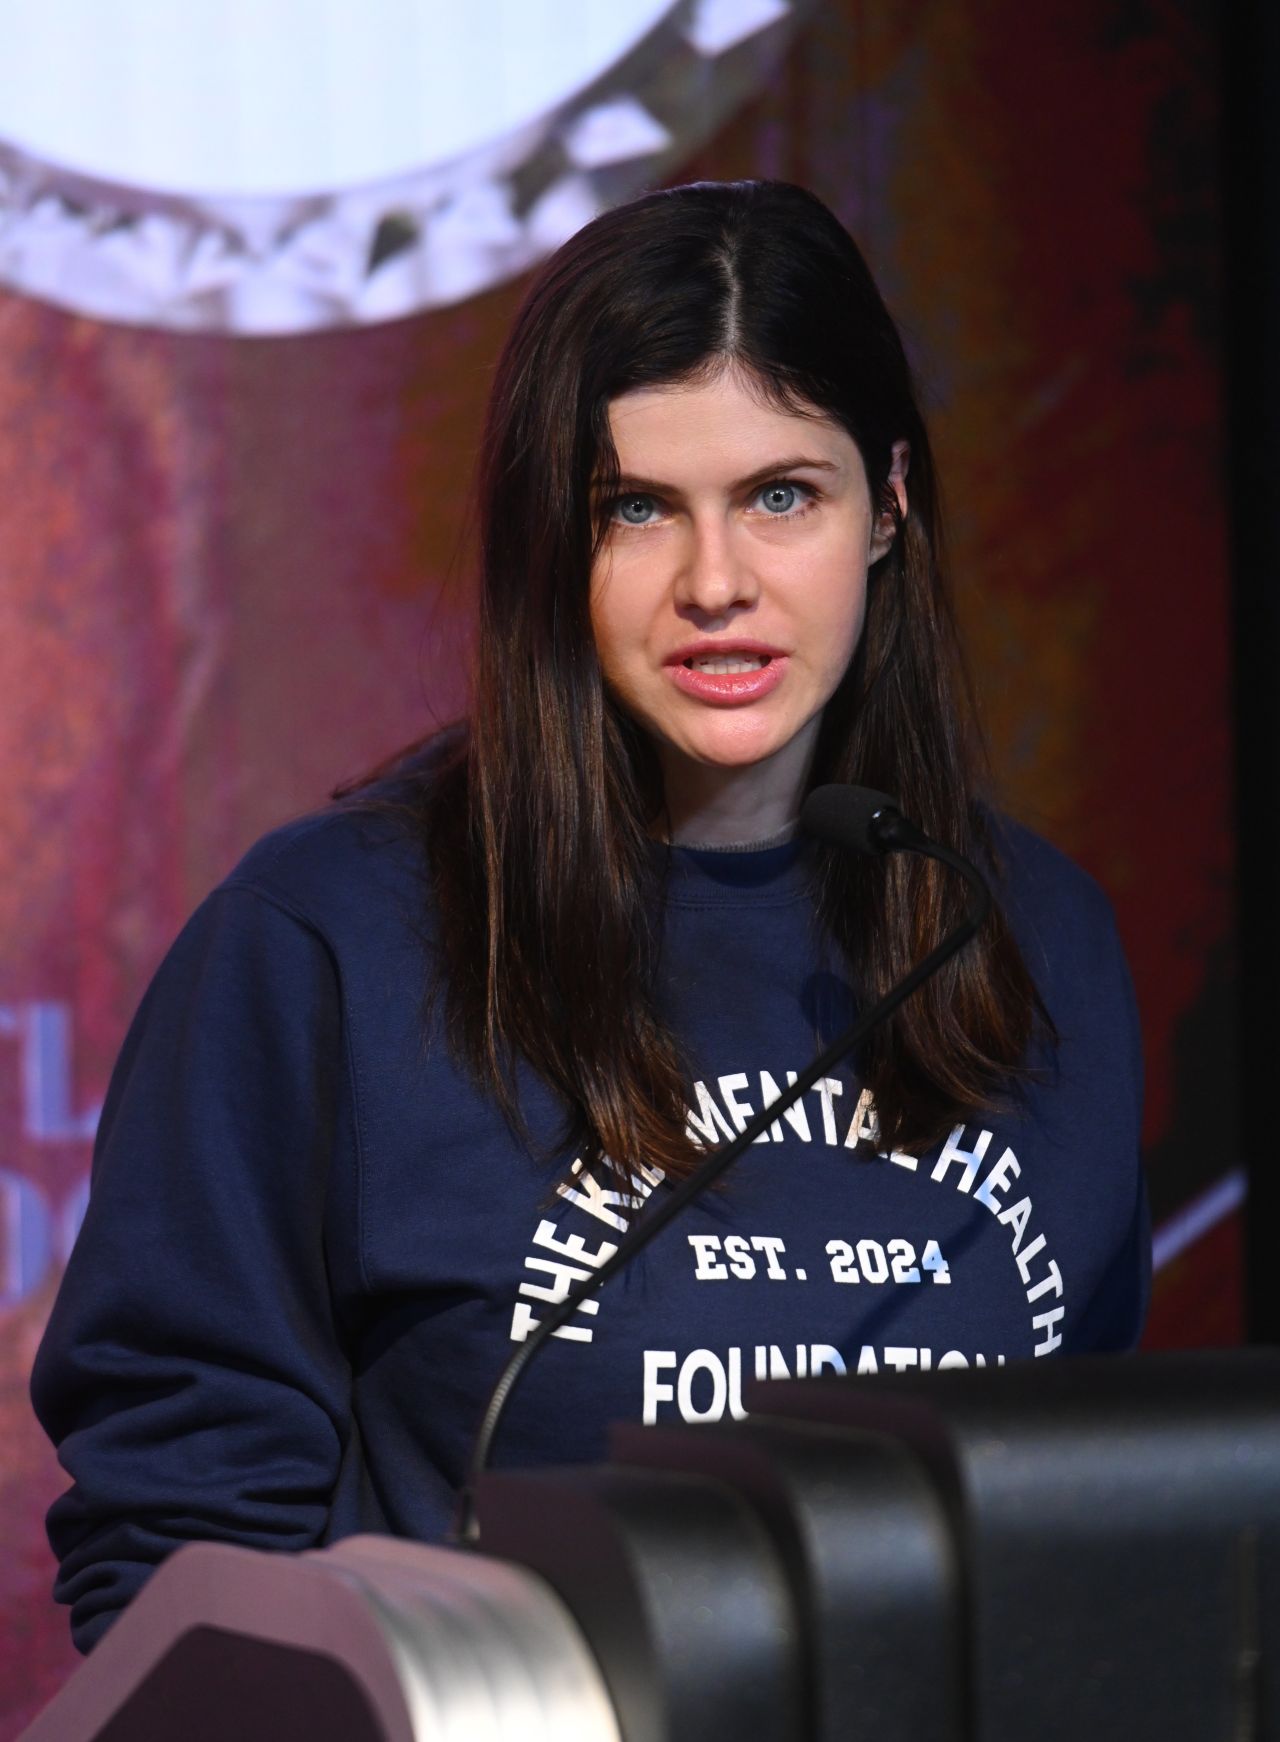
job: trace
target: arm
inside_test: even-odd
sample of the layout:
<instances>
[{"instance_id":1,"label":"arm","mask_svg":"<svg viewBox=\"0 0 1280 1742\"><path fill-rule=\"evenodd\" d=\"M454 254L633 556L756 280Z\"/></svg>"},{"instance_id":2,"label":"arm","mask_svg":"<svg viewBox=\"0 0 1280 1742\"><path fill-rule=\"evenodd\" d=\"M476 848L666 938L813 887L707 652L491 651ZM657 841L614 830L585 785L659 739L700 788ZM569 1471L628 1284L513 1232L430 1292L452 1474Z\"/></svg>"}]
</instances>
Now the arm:
<instances>
[{"instance_id":1,"label":"arm","mask_svg":"<svg viewBox=\"0 0 1280 1742\"><path fill-rule=\"evenodd\" d=\"M1060 1038L1057 1049L1036 1048L1033 1061L1044 1073L1030 1100L1057 1166L1070 1169L1075 1205L1070 1216L1095 1258L1065 1353L1130 1350L1138 1345L1146 1318L1151 1288L1151 1236L1147 1193L1140 1159L1144 1066L1139 1011L1111 900L1095 881L1050 844L1006 818L993 819L1001 866L997 875L1005 912Z\"/></svg>"},{"instance_id":2,"label":"arm","mask_svg":"<svg viewBox=\"0 0 1280 1742\"><path fill-rule=\"evenodd\" d=\"M247 887L226 886L200 906L163 962L135 1018L114 1072L96 1144L89 1207L33 1369L32 1402L73 1483L48 1513L49 1538L61 1563L54 1596L71 1605L74 1643L88 1650L165 1555L195 1537L296 1551L319 1541L350 1432L350 1376L334 1322L323 1237L326 1198L339 1135L344 1066L339 986L327 946L306 924Z\"/></svg>"},{"instance_id":3,"label":"arm","mask_svg":"<svg viewBox=\"0 0 1280 1742\"><path fill-rule=\"evenodd\" d=\"M1098 995L1113 997L1125 1043L1114 1060L1120 1082L1116 1094L1119 1127L1125 1135L1125 1153L1130 1159L1129 1182L1133 1212L1082 1318L1077 1339L1080 1348L1103 1351L1130 1351L1139 1345L1149 1308L1152 1276L1152 1245L1148 1195L1140 1158L1144 1066L1140 1023L1133 983L1112 913L1107 905L1107 960L1099 972Z\"/></svg>"}]
</instances>

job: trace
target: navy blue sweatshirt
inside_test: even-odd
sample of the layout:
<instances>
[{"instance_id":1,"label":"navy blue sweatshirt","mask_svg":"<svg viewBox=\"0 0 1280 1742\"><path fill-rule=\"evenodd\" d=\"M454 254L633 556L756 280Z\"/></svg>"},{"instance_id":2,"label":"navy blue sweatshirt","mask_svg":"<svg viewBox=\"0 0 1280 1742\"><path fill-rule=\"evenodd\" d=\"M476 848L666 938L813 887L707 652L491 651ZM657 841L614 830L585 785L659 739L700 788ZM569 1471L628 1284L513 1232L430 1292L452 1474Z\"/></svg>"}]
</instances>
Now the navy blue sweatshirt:
<instances>
[{"instance_id":1,"label":"navy blue sweatshirt","mask_svg":"<svg viewBox=\"0 0 1280 1742\"><path fill-rule=\"evenodd\" d=\"M628 1194L553 1151L563 1111L531 1073L519 1080L533 1145L524 1147L447 1051L440 1009L423 1025L431 946L420 848L391 818L333 808L267 835L193 914L156 974L126 1038L100 1122L88 1211L34 1368L33 1401L73 1483L48 1516L76 1644L88 1650L165 1554L194 1537L296 1551L368 1528L431 1541L443 1536L486 1398L511 1347L580 1276L602 1262L663 1180L641 1164ZM685 1213L545 1347L515 1394L495 1446L498 1466L600 1458L610 1420L701 1421L738 1413L751 1378L963 1367L1134 1345L1149 1294L1149 1230L1138 1161L1140 1053L1132 990L1107 901L1092 881L1036 836L1006 826L1003 903L1062 1040L1046 1072L1005 1110L970 1120L923 1155L878 1154L873 1110L850 1076L826 1081L775 1123L714 1194ZM671 851L662 949L665 1005L691 1061L689 1128L709 1145L733 1135L850 1015L849 994L815 949L809 848L798 842L754 851Z\"/></svg>"}]
</instances>

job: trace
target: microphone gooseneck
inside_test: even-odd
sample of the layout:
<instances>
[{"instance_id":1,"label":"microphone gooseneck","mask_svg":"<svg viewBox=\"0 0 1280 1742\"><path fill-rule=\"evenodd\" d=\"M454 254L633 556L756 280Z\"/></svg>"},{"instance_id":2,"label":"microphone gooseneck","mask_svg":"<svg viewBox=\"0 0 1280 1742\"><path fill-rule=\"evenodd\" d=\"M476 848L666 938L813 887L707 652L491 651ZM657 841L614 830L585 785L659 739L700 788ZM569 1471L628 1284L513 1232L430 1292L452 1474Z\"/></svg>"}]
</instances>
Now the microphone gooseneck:
<instances>
[{"instance_id":1,"label":"microphone gooseneck","mask_svg":"<svg viewBox=\"0 0 1280 1742\"><path fill-rule=\"evenodd\" d=\"M815 1059L782 1096L753 1116L734 1140L711 1151L704 1162L660 1200L650 1198L643 1215L602 1265L573 1287L509 1358L493 1391L473 1447L466 1486L460 1491L452 1539L458 1545L479 1546L479 1529L474 1492L486 1468L496 1432L508 1400L538 1349L573 1316L584 1299L606 1284L749 1148L779 1117L850 1052L856 1049L902 1002L973 937L987 918L992 898L984 878L967 859L931 839L906 818L891 797L867 788L830 784L812 790L801 809L800 824L807 833L849 851L876 856L892 851L914 851L942 862L962 876L972 894L965 916L940 943Z\"/></svg>"},{"instance_id":2,"label":"microphone gooseneck","mask_svg":"<svg viewBox=\"0 0 1280 1742\"><path fill-rule=\"evenodd\" d=\"M806 832L851 851L878 856L890 851L910 851L935 859L958 873L971 889L971 901L964 920L885 997L896 1001L901 987L905 998L978 931L990 911L991 895L985 880L969 860L925 834L905 817L893 799L872 789L831 784L813 789L801 808L800 821Z\"/></svg>"}]
</instances>

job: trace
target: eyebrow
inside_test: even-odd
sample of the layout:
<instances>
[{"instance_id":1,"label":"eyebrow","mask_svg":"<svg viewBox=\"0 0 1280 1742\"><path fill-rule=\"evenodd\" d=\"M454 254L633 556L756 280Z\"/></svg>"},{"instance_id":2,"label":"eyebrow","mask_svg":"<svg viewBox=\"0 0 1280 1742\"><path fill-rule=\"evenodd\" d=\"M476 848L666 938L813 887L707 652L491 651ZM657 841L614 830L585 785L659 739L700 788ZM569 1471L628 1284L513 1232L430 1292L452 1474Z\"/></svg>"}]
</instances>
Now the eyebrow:
<instances>
[{"instance_id":1,"label":"eyebrow","mask_svg":"<svg viewBox=\"0 0 1280 1742\"><path fill-rule=\"evenodd\" d=\"M795 455L778 459L733 482L729 487L735 491L745 489L796 470L807 469L829 472L840 472L839 463L809 456ZM681 495L679 486L623 472L618 478L616 489L663 495ZM592 480L593 489L602 490L605 482L598 477Z\"/></svg>"}]
</instances>

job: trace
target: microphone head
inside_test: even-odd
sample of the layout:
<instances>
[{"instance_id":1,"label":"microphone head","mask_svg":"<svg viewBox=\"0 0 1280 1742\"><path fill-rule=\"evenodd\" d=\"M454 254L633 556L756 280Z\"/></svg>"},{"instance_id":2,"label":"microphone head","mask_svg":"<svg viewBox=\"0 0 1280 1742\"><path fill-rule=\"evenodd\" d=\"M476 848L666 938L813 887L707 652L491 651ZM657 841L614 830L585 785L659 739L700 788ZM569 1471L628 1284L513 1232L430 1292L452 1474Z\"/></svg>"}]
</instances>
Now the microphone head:
<instances>
[{"instance_id":1,"label":"microphone head","mask_svg":"<svg viewBox=\"0 0 1280 1742\"><path fill-rule=\"evenodd\" d=\"M802 804L799 821L801 826L808 834L851 851L878 856L893 844L879 832L883 825L902 815L894 798L869 788L842 784L828 784L813 789Z\"/></svg>"}]
</instances>

